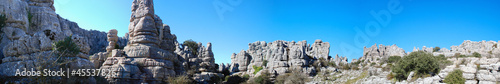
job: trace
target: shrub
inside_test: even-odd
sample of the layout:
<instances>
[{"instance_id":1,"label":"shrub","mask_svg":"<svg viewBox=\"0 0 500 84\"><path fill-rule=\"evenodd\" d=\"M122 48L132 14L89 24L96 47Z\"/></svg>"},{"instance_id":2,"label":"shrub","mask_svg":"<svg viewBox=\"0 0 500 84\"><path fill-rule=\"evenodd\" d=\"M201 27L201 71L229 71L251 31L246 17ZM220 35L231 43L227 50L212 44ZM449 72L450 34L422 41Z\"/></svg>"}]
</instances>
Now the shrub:
<instances>
[{"instance_id":1,"label":"shrub","mask_svg":"<svg viewBox=\"0 0 500 84\"><path fill-rule=\"evenodd\" d=\"M247 79L251 77L247 74L246 74L242 76L244 77L242 78Z\"/></svg>"},{"instance_id":2,"label":"shrub","mask_svg":"<svg viewBox=\"0 0 500 84\"><path fill-rule=\"evenodd\" d=\"M436 52L440 50L440 47L435 47L433 50L433 52Z\"/></svg>"},{"instance_id":3,"label":"shrub","mask_svg":"<svg viewBox=\"0 0 500 84\"><path fill-rule=\"evenodd\" d=\"M481 58L481 54L480 54L476 52L474 52L473 55L474 57Z\"/></svg>"},{"instance_id":4,"label":"shrub","mask_svg":"<svg viewBox=\"0 0 500 84\"><path fill-rule=\"evenodd\" d=\"M227 76L226 79L226 83L229 84L240 84L246 81L248 79L246 78L235 75L232 76Z\"/></svg>"},{"instance_id":5,"label":"shrub","mask_svg":"<svg viewBox=\"0 0 500 84\"><path fill-rule=\"evenodd\" d=\"M7 19L5 15L1 14L0 15L0 29L4 27L5 26L5 22Z\"/></svg>"},{"instance_id":6,"label":"shrub","mask_svg":"<svg viewBox=\"0 0 500 84\"><path fill-rule=\"evenodd\" d=\"M392 73L391 73L387 75L387 79L390 80L394 78L394 74Z\"/></svg>"},{"instance_id":7,"label":"shrub","mask_svg":"<svg viewBox=\"0 0 500 84\"><path fill-rule=\"evenodd\" d=\"M28 12L27 10L28 16L28 20L31 26L32 22L32 18L33 16L29 10L27 8Z\"/></svg>"},{"instance_id":8,"label":"shrub","mask_svg":"<svg viewBox=\"0 0 500 84\"><path fill-rule=\"evenodd\" d=\"M418 52L414 52L410 53L410 55L403 57L403 59L397 63L395 67L391 69L395 74L396 72L395 78L398 80L405 80L411 71L416 71L418 75L419 74L425 75L426 74L438 73L439 69L439 65L438 61L432 54L424 52L425 51L416 51Z\"/></svg>"},{"instance_id":9,"label":"shrub","mask_svg":"<svg viewBox=\"0 0 500 84\"><path fill-rule=\"evenodd\" d=\"M263 64L261 65L266 66L267 66L268 61L267 60L263 60Z\"/></svg>"},{"instance_id":10,"label":"shrub","mask_svg":"<svg viewBox=\"0 0 500 84\"><path fill-rule=\"evenodd\" d=\"M260 76L259 76L253 79L248 81L250 84L272 84L272 83L269 76L270 74L267 72L262 73Z\"/></svg>"},{"instance_id":11,"label":"shrub","mask_svg":"<svg viewBox=\"0 0 500 84\"><path fill-rule=\"evenodd\" d=\"M465 82L465 78L463 78L463 71L458 69L455 70L448 74L443 81L444 82L450 84L464 84Z\"/></svg>"},{"instance_id":12,"label":"shrub","mask_svg":"<svg viewBox=\"0 0 500 84\"><path fill-rule=\"evenodd\" d=\"M370 66L373 66L377 63L371 63Z\"/></svg>"},{"instance_id":13,"label":"shrub","mask_svg":"<svg viewBox=\"0 0 500 84\"><path fill-rule=\"evenodd\" d=\"M64 54L75 55L79 53L80 51L79 47L76 45L77 44L73 42L71 38L73 36L68 36L70 37L66 37L65 39L58 41L53 44L55 50L57 50L60 54Z\"/></svg>"},{"instance_id":14,"label":"shrub","mask_svg":"<svg viewBox=\"0 0 500 84\"><path fill-rule=\"evenodd\" d=\"M188 47L191 51L194 56L197 56L198 46L198 44L194 41L191 39L184 41L182 45L187 46L188 46Z\"/></svg>"},{"instance_id":15,"label":"shrub","mask_svg":"<svg viewBox=\"0 0 500 84\"><path fill-rule=\"evenodd\" d=\"M183 75L181 76L170 78L166 81L170 84L193 84L196 82L190 78L186 75Z\"/></svg>"},{"instance_id":16,"label":"shrub","mask_svg":"<svg viewBox=\"0 0 500 84\"><path fill-rule=\"evenodd\" d=\"M281 75L277 76L275 80L275 84L306 84L304 83L308 81L307 75L299 72L291 72L293 73L288 73Z\"/></svg>"},{"instance_id":17,"label":"shrub","mask_svg":"<svg viewBox=\"0 0 500 84\"><path fill-rule=\"evenodd\" d=\"M254 65L252 66L254 70L253 74L255 74L259 72L259 71L263 69L263 67L258 67Z\"/></svg>"},{"instance_id":18,"label":"shrub","mask_svg":"<svg viewBox=\"0 0 500 84\"><path fill-rule=\"evenodd\" d=\"M401 61L401 56L390 56L387 61L387 63L394 63L399 61L400 59Z\"/></svg>"}]
</instances>

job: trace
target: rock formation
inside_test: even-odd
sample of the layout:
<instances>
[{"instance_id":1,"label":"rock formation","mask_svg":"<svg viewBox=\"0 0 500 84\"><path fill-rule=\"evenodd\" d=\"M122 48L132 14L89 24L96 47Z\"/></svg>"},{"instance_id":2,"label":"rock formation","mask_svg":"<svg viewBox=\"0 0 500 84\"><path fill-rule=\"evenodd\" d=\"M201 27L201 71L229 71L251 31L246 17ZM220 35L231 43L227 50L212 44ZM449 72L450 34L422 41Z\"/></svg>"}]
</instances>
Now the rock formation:
<instances>
[{"instance_id":1,"label":"rock formation","mask_svg":"<svg viewBox=\"0 0 500 84\"><path fill-rule=\"evenodd\" d=\"M14 75L13 71L17 69L29 68L53 68L58 67L76 69L84 68L88 69L95 68L89 60L89 54L95 54L93 53L104 51L107 45L106 38L106 33L93 30L88 30L82 29L75 23L61 17L55 13L55 9L53 5L53 0L0 0L0 14L5 15L7 18L6 25L1 30L2 32L0 42L0 59L2 59L0 66L0 76L5 76L10 77ZM73 42L79 47L79 54L69 56L69 58L75 59L74 62L67 63L71 67L53 66L47 66L45 63L57 61L57 57L54 57L54 53L58 53L52 49L57 49L51 44L62 40L67 37L70 37ZM80 79L82 83L86 82L89 83L95 82L95 80L88 80ZM120 41L127 40L122 38L121 37ZM15 79L10 81L16 81Z\"/></svg>"},{"instance_id":2,"label":"rock formation","mask_svg":"<svg viewBox=\"0 0 500 84\"><path fill-rule=\"evenodd\" d=\"M407 55L405 51L401 48L400 49L397 45L387 46L382 45L382 44L377 47L375 43L374 45L368 48L364 47L363 52L364 53L363 56L357 61L365 60L362 62L374 62L378 63L378 61L384 58L386 58L390 56L403 56Z\"/></svg>"},{"instance_id":3,"label":"rock formation","mask_svg":"<svg viewBox=\"0 0 500 84\"><path fill-rule=\"evenodd\" d=\"M320 40L316 40L311 47L309 44L308 46L306 41L301 41L297 42L293 41L291 42L278 40L273 42L267 43L263 41L258 41L253 43L249 43L249 48L247 51L241 50L238 54L234 54L230 57L232 62L230 65L229 71L234 74L245 74L254 73L255 71L254 67L263 67L262 71L265 71L270 73L276 75L287 73L292 70L296 70L306 74L312 75L316 74L316 69L312 65L313 62L321 58L327 60L333 61L336 60L339 62L343 62L347 63L347 58L341 58L337 57L337 59L330 59L329 52L329 48L330 46L328 42L323 42ZM252 76L255 74L249 74Z\"/></svg>"},{"instance_id":4,"label":"rock formation","mask_svg":"<svg viewBox=\"0 0 500 84\"><path fill-rule=\"evenodd\" d=\"M416 51L420 50L425 51L431 53L436 56L441 55L443 55L447 57L455 56L456 54L461 55L471 55L475 52L476 52L486 57L495 57L499 55L500 55L500 50L497 45L498 45L498 42L492 41L486 41L474 42L469 40L465 40L461 45L457 46L452 46L451 45L450 50L446 48L442 48L435 52L434 53L433 48L428 48L425 46L422 47L422 49L414 48L415 49L412 51Z\"/></svg>"},{"instance_id":5,"label":"rock formation","mask_svg":"<svg viewBox=\"0 0 500 84\"><path fill-rule=\"evenodd\" d=\"M116 70L117 73L121 73L116 76L107 76L105 77L113 83L160 83L170 77L175 76L176 72L175 73L176 68L183 68L181 67L175 67L175 64L180 62L177 59L177 55L173 53L174 44L172 40L174 40L175 36L171 35L168 29L169 29L167 25L163 25L162 20L158 16L154 14L154 8L152 0L134 0L132 6L132 13L130 21L128 36L128 43L123 50L119 49L113 49L112 45L108 46L108 51L110 55L102 65L101 69L105 69ZM113 40L116 41L116 39L111 39L109 44L113 44ZM115 33L112 29L109 34ZM166 39L171 41L161 41ZM164 48L167 46L172 48ZM109 36L113 38L113 35Z\"/></svg>"}]
</instances>

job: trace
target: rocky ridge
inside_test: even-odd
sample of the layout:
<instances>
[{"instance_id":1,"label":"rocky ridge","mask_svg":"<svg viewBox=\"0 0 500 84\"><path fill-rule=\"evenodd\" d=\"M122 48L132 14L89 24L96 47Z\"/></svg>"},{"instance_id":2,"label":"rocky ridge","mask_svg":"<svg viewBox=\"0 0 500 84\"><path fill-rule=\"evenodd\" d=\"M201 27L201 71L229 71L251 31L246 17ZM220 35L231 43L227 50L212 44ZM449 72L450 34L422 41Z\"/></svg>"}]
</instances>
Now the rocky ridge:
<instances>
[{"instance_id":1,"label":"rocky ridge","mask_svg":"<svg viewBox=\"0 0 500 84\"><path fill-rule=\"evenodd\" d=\"M465 78L465 84L494 84L500 82L500 78L499 74L500 70L500 61L498 57L500 49L498 46L498 42L492 41L482 41L476 42L467 40L458 46L451 46L451 51L445 48L435 51L434 48L428 48L424 46L422 49L414 48L413 52L422 51L429 53L431 53L435 56L444 55L447 59L447 60L452 62L451 64L439 70L439 74L431 75L430 77L426 77L413 79L413 75L410 74L407 80L400 81L396 81L387 78L389 73L391 73L391 70L384 70L385 67L389 66L387 63L379 65L367 65L370 63L380 63L380 61L370 61L366 63L361 62L360 64L364 64L364 66L359 66L360 70L345 70L339 73L333 73L329 76L333 76L334 80L319 80L324 78L316 76L310 83L315 84L332 83L330 82L339 83L362 83L391 84L442 84L446 76L454 70L463 70L463 78ZM371 56L372 57L381 56L380 52L385 50L375 50L375 45L369 48L365 48L365 53L369 52L359 59L364 60L372 60ZM482 57L457 57L456 54L461 55L471 55L475 52L479 53ZM406 56L404 55L384 55L387 56ZM355 60L351 63L357 62L359 60ZM401 50L394 50L399 52ZM351 80L355 80L354 82Z\"/></svg>"},{"instance_id":2,"label":"rocky ridge","mask_svg":"<svg viewBox=\"0 0 500 84\"><path fill-rule=\"evenodd\" d=\"M234 75L248 74L253 77L258 77L259 73L266 72L270 73L273 77L294 71L298 71L305 74L312 76L316 75L318 70L313 66L313 63L321 59L329 62L333 62L336 64L347 64L347 57L340 57L337 55L335 59L329 56L329 48L330 46L328 42L324 42L320 40L316 40L312 45L308 45L306 41L297 41L299 42L291 41L292 42L279 40L272 42L267 43L264 41L258 41L253 43L249 43L249 49L246 51L242 50L237 54L233 54L231 57L232 62L229 66L229 71ZM256 67L260 67L264 68L258 72L254 71ZM335 71L336 69L332 67L328 69ZM256 72L257 74L251 74ZM323 67L323 69L327 69Z\"/></svg>"}]
</instances>

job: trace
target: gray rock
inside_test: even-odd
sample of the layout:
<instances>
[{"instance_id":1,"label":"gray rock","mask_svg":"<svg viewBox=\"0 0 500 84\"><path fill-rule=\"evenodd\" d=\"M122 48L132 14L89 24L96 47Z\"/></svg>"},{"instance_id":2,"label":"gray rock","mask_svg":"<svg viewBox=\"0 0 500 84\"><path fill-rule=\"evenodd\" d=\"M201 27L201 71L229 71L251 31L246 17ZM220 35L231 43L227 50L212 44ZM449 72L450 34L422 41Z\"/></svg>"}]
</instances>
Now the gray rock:
<instances>
[{"instance_id":1,"label":"gray rock","mask_svg":"<svg viewBox=\"0 0 500 84\"><path fill-rule=\"evenodd\" d=\"M413 70L412 73L411 71L407 78L407 82L408 81L412 80L414 74Z\"/></svg>"},{"instance_id":2,"label":"gray rock","mask_svg":"<svg viewBox=\"0 0 500 84\"><path fill-rule=\"evenodd\" d=\"M369 61L374 62L379 62L380 59L384 58L388 58L390 56L405 56L406 54L406 52L401 48L400 48L396 45L389 46L379 45L377 48L376 44L368 48L364 47L363 51L364 55L358 60L365 60L365 62Z\"/></svg>"}]
</instances>

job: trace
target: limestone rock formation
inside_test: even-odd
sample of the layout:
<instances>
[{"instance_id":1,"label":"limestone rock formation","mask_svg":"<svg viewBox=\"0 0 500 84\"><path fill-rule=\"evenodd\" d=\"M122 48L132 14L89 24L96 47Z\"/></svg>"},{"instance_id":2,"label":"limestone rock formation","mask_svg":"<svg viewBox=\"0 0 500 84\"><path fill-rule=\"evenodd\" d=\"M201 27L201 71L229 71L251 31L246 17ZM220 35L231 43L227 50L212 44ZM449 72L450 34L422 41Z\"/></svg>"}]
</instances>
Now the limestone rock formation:
<instances>
[{"instance_id":1,"label":"limestone rock formation","mask_svg":"<svg viewBox=\"0 0 500 84\"><path fill-rule=\"evenodd\" d=\"M115 29L112 29L111 31L110 29L107 35L109 44L108 43L108 47L106 47L107 52L110 52L118 46L116 46L117 44L118 38L117 33L119 32Z\"/></svg>"},{"instance_id":2,"label":"limestone rock formation","mask_svg":"<svg viewBox=\"0 0 500 84\"><path fill-rule=\"evenodd\" d=\"M75 69L84 68L88 69L95 68L89 60L89 54L93 54L97 52L104 51L104 47L107 46L105 35L106 33L93 30L87 30L79 28L77 24L61 17L55 13L55 9L53 5L54 1L52 0L0 0L0 14L6 15L7 19L5 27L1 28L2 32L0 42L0 59L2 59L0 66L0 76L4 76L11 77L16 69L31 68L53 68L57 67ZM53 56L58 52L52 50L56 48L51 44L53 43L62 40L68 36L79 48L79 53L67 57L73 59L74 62L68 63L69 67L57 66L48 66L46 63L57 61L57 57ZM89 79L81 79L80 83L92 83L93 78ZM15 79L10 81L16 81Z\"/></svg>"},{"instance_id":3,"label":"limestone rock formation","mask_svg":"<svg viewBox=\"0 0 500 84\"><path fill-rule=\"evenodd\" d=\"M328 42L323 42L320 40L316 40L311 47L309 44L308 46L306 41L297 41L299 42L291 41L291 42L279 40L273 42L267 43L263 41L258 41L253 43L249 43L249 48L247 51L241 50L238 54L234 54L230 57L232 62L230 65L229 71L234 74L239 73L246 73L246 74L255 72L255 67L264 67L261 71L265 71L270 73L276 75L287 73L294 70L307 74L312 75L316 74L316 69L311 64L316 60L322 58L328 61L333 61L337 60L337 63L347 63L347 58L340 58L334 59L329 56L329 48L330 46ZM254 76L254 73L249 75Z\"/></svg>"},{"instance_id":4,"label":"limestone rock formation","mask_svg":"<svg viewBox=\"0 0 500 84\"><path fill-rule=\"evenodd\" d=\"M374 45L368 48L364 47L363 54L364 52L363 57L362 57L358 60L364 60L364 62L378 62L380 59L389 57L390 56L403 56L407 55L405 51L401 48L400 49L397 45L387 46L382 45L382 44L377 47L375 43Z\"/></svg>"},{"instance_id":5,"label":"limestone rock formation","mask_svg":"<svg viewBox=\"0 0 500 84\"><path fill-rule=\"evenodd\" d=\"M161 83L168 78L176 75L177 68L184 68L182 67L174 67L179 63L177 56L172 48L176 48L174 46L175 36L171 35L168 26L163 24L161 20L158 16L154 14L154 8L152 0L134 0L132 6L132 15L130 21L128 36L128 43L123 50L119 49L113 49L112 45L117 39L112 35L115 31L111 30L109 35L110 39L110 44L108 48L108 53L112 56L110 58L109 56L100 68L105 69L116 70L117 73L123 73L116 76L107 76L105 77L113 83ZM109 52L111 50L113 52Z\"/></svg>"},{"instance_id":6,"label":"limestone rock formation","mask_svg":"<svg viewBox=\"0 0 500 84\"><path fill-rule=\"evenodd\" d=\"M498 45L498 42L492 41L484 41L476 42L468 40L465 40L461 45L457 46L451 46L450 49L445 48L441 48L439 51L435 52L434 53L433 48L428 48L425 46L422 47L422 49L415 48L413 51L423 50L424 51L431 53L436 56L441 55L443 55L447 57L455 56L456 54L461 55L471 55L476 52L480 54L482 55L480 56L491 57L495 57L500 56L499 50L500 52L500 50L497 45Z\"/></svg>"}]
</instances>

